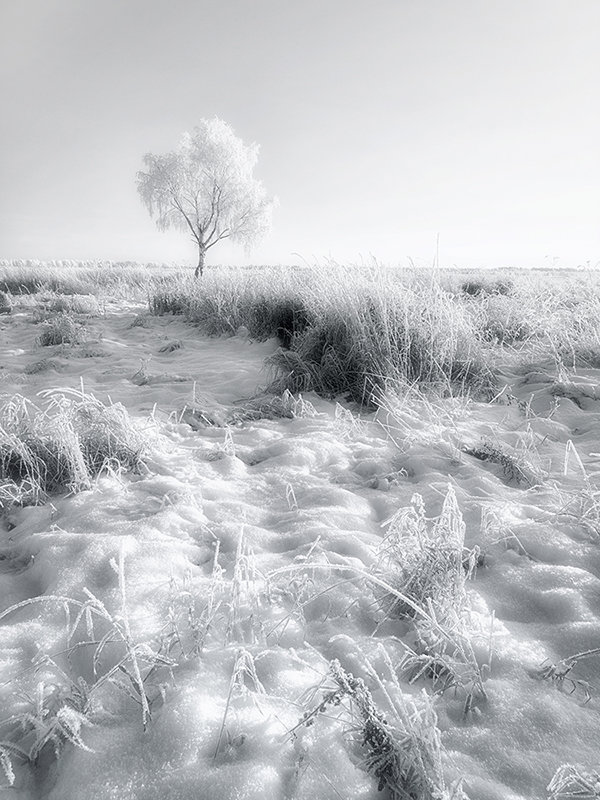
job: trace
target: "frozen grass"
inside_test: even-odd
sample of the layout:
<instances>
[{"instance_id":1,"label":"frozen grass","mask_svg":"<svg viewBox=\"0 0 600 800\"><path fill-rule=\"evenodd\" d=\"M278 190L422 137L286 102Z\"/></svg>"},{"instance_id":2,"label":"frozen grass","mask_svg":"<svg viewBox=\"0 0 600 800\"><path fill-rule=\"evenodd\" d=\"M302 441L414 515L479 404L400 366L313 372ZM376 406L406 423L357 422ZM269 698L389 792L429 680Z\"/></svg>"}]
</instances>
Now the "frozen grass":
<instances>
[{"instance_id":1,"label":"frozen grass","mask_svg":"<svg viewBox=\"0 0 600 800\"><path fill-rule=\"evenodd\" d=\"M138 296L142 298L147 294L149 286L155 281L161 280L167 271L174 277L188 274L188 270L156 264L138 264L134 262L84 261L73 261L57 260L48 262L33 260L0 260L0 291L9 292L14 295L33 294L44 291L49 291L64 295L83 295L127 292L127 297Z\"/></svg>"},{"instance_id":2,"label":"frozen grass","mask_svg":"<svg viewBox=\"0 0 600 800\"><path fill-rule=\"evenodd\" d=\"M385 270L364 274L358 270L331 264L326 269L270 270L209 273L202 282L180 281L159 287L150 300L151 313L180 313L209 335L232 334L242 328L252 337L260 340L277 336L283 348L269 361L274 376L271 391L279 393L285 389L295 392L313 390L325 396L345 395L358 403L372 405L390 382L401 380L426 386L450 386L469 392L489 391L493 378L474 327L459 302L436 282L414 275L405 280Z\"/></svg>"},{"instance_id":3,"label":"frozen grass","mask_svg":"<svg viewBox=\"0 0 600 800\"><path fill-rule=\"evenodd\" d=\"M19 395L6 399L0 408L0 505L39 503L51 494L64 491L75 492L90 488L92 479L105 470L121 471L134 469L140 464L146 445L145 438L132 423L124 407L119 404L105 405L93 396L82 391L56 390L45 393L45 406L40 408Z\"/></svg>"},{"instance_id":4,"label":"frozen grass","mask_svg":"<svg viewBox=\"0 0 600 800\"><path fill-rule=\"evenodd\" d=\"M495 294L487 297L479 298L478 321L478 331L483 340L506 346L512 346L526 342L535 335L536 331L534 326L534 322L522 307L517 304L511 296Z\"/></svg>"},{"instance_id":5,"label":"frozen grass","mask_svg":"<svg viewBox=\"0 0 600 800\"><path fill-rule=\"evenodd\" d=\"M361 404L372 405L380 399L387 386L403 381L424 386L453 386L468 392L488 389L492 380L468 320L439 287L421 284L403 287L379 285L369 286L359 283L349 286L341 296L332 289L311 298L312 322L303 332L292 339L292 348L273 357L272 364L279 373L278 387L285 386L293 391L311 388L326 396L344 395Z\"/></svg>"},{"instance_id":6,"label":"frozen grass","mask_svg":"<svg viewBox=\"0 0 600 800\"><path fill-rule=\"evenodd\" d=\"M281 268L209 271L201 283L187 279L165 280L157 285L148 302L154 314L180 313L210 335L233 334L243 327L254 339L278 338L283 349L270 360L274 375L273 390L305 391L312 389L326 396L343 395L366 406L377 403L386 387L405 384L490 398L494 390L496 368L527 358L540 361L562 359L566 365L582 366L600 363L600 338L596 321L600 313L600 289L597 281L579 275L555 285L545 274L518 274L460 283L458 273L426 273L422 271L356 268L329 263L323 267Z\"/></svg>"},{"instance_id":7,"label":"frozen grass","mask_svg":"<svg viewBox=\"0 0 600 800\"><path fill-rule=\"evenodd\" d=\"M495 271L485 275L451 270L389 269L379 266L348 267L329 262L316 267L209 267L202 282L192 280L189 269L127 262L0 261L0 291L15 295L49 290L64 295L114 294L147 299L153 314L177 313L195 322L209 335L233 334L243 325L255 339L277 336L289 352L280 358L279 374L291 390L312 384L324 393L346 393L363 402L386 381L401 375L410 382L452 384L470 392L489 388L490 374L499 361L513 360L522 352L539 359L562 359L568 366L600 365L600 335L596 322L600 314L600 288L596 273L557 271ZM347 386L339 377L340 371L348 375Z\"/></svg>"},{"instance_id":8,"label":"frozen grass","mask_svg":"<svg viewBox=\"0 0 600 800\"><path fill-rule=\"evenodd\" d=\"M294 769L316 784L325 751L360 765L389 796L404 800L461 797L461 788L446 785L435 708L448 743L475 786L499 780L510 771L513 691L532 692L532 713L517 719L514 739L536 743L537 705L564 703L575 719L553 727L547 751L523 778L510 774L510 791L528 795L537 771L536 798L560 761L587 760L589 772L565 764L550 783L551 798L598 797L594 755L571 746L579 713L571 698L555 696L553 685L589 701L583 670L598 654L597 641L574 637L572 645L543 651L575 654L540 669L548 685L532 684L530 670L520 669L525 647L513 656L505 608L499 607L498 659L489 685L494 604L506 565L527 585L529 559L492 551L479 584L468 583L480 554L465 547L465 525L453 490L443 491L448 480L459 486L471 543L477 540L480 512L498 513L498 532L514 527L536 562L564 567L563 553L544 554L558 534L583 526L596 537L600 518L593 439L577 438L578 452L567 444L566 481L524 494L501 485L489 472L525 487L540 484L533 472L538 463L523 431L530 422L542 457L559 466L565 439L583 424L583 410L596 413L594 384L550 378L552 366L574 362L584 335L593 344L594 331L577 331L566 309L584 307L590 322L595 301L590 286L561 299L514 284L510 293L456 291L422 275L366 275L330 281L306 269L279 275L274 271L209 271L202 285L174 281L175 305L164 281L165 312L178 310L208 333L277 336L302 385L369 404L386 390L391 441L373 441L374 420L357 416L355 407L313 401L323 413L306 425L293 418L316 413L309 403L286 389L236 402L228 393L212 413L209 393L171 419L189 421L198 433L173 425L164 432L177 445L158 463L163 471L132 487L125 500L117 490L86 498L122 518L119 532L134 536L151 529L153 537L139 538L131 596L132 624L143 645L124 629L127 618L111 585L90 583L100 571L80 576L96 594L79 599L83 582L52 610L69 610L67 653L62 652L62 618L57 629L60 643L31 663L14 658L27 673L22 696L10 704L0 736L0 760L8 781L27 772L20 760L34 763L39 773L64 748L75 749L55 772L81 774L81 749L93 744L101 760L120 723L140 734L174 667L178 683L214 689L213 717L207 699L187 703L199 710L208 756L191 765L199 781L235 762L252 773L260 753L268 752L273 769L287 775ZM109 462L104 444L93 459L84 444L95 411L82 422L53 423L62 411L51 403L62 393L61 407L85 397L60 391L20 413L19 402L2 419L2 487L5 505L90 486L96 469L130 468L130 463ZM441 355L480 354L487 367L518 364L522 347L534 359L548 354L553 363L535 367L548 381L531 380L536 396L523 419L528 390L519 370L513 373L520 406L479 405L457 391L475 392L476 384L454 380L440 366ZM30 576L34 592L54 537L34 533L40 511L13 511L6 521L22 521L0 562L7 572L7 605L26 595ZM333 659L321 702L309 702L304 723L294 731L295 763L273 743L268 697L284 688L280 728L293 726L299 715L292 705L313 677L292 667L301 652ZM163 361L194 358L194 329L144 316L137 319L153 328L154 350L168 342ZM18 613L8 636L18 638L50 598L36 598ZM268 442L277 435L279 461L254 470L258 431ZM372 460L381 476L402 465L386 496L364 480ZM135 312L122 310L108 341L130 335L135 342L151 338L126 328ZM114 703L113 689L128 694L116 701L123 715L102 731L102 702ZM536 298L565 328L545 332L532 300ZM181 408L182 396L155 393L160 408ZM414 344L414 360L384 348L395 342ZM409 502L413 491L423 492L391 518L377 554L381 521ZM524 508L533 521L535 507L544 511L537 528L515 518ZM28 517L34 522L33 542L17 546ZM56 356L66 384L76 376L69 360ZM394 660L389 675L376 643L383 640ZM357 514L336 518L338 497L354 509L355 501ZM245 792L238 775L219 796ZM91 546L108 541L97 525L88 533ZM572 571L556 569L557 585L570 587ZM587 732L595 704L590 701L579 717ZM13 581L35 551L35 571ZM242 342L232 376L253 348ZM259 699L260 726L244 714ZM119 397L138 398L137 387L120 385ZM79 313L68 295L57 304L64 312ZM183 544L167 540L164 560L154 530ZM68 522L74 500L56 504ZM488 719L479 721L488 692L492 706ZM194 500L167 502L184 488ZM577 548L595 549L577 530ZM154 735L154 742L175 731L175 723ZM464 441L470 444L480 464L464 455ZM526 623L519 626L519 643L528 645ZM156 722L170 718L169 696ZM45 358L32 372L57 365ZM489 334L492 316L500 320L497 333ZM242 744L229 747L234 727ZM15 355L21 373L28 355ZM522 337L514 320L528 325ZM311 459L303 455L310 434ZM563 360L565 342L574 358ZM532 658L541 661L537 639ZM493 440L478 438L493 429ZM245 493L256 499L256 514Z\"/></svg>"},{"instance_id":9,"label":"frozen grass","mask_svg":"<svg viewBox=\"0 0 600 800\"><path fill-rule=\"evenodd\" d=\"M54 312L59 312L92 316L97 316L100 312L100 308L97 297L93 294L83 295L74 294L76 295L58 295L50 304L50 310Z\"/></svg>"},{"instance_id":10,"label":"frozen grass","mask_svg":"<svg viewBox=\"0 0 600 800\"><path fill-rule=\"evenodd\" d=\"M460 287L461 291L465 294L478 297L481 295L506 295L510 294L513 288L513 283L507 279L501 279L493 280L489 278L484 280L480 277L474 277L464 281Z\"/></svg>"},{"instance_id":11,"label":"frozen grass","mask_svg":"<svg viewBox=\"0 0 600 800\"><path fill-rule=\"evenodd\" d=\"M482 278L482 273L471 276L460 284L460 273L449 271L439 278L466 307L481 340L500 347L503 360L520 353L533 361L562 359L569 366L600 366L600 338L596 321L600 312L600 275L597 271L581 272L562 270L532 271L515 271L495 272Z\"/></svg>"},{"instance_id":12,"label":"frozen grass","mask_svg":"<svg viewBox=\"0 0 600 800\"><path fill-rule=\"evenodd\" d=\"M151 717L151 708L155 699L162 697L162 687L156 684L157 674L162 670L170 674L175 662L168 656L169 636L150 642L135 642L131 632L126 588L124 555L122 550L118 561L112 560L111 565L117 574L120 606L117 612L112 612L91 591L85 590L86 600L80 601L72 598L47 595L29 599L8 608L0 614L1 620L28 606L58 607L66 613L66 649L57 654L39 653L34 660L33 673L37 682L33 693L21 692L20 710L0 722L0 765L10 786L16 781L13 766L16 758L36 764L44 751L49 751L58 759L67 743L89 751L83 739L83 729L94 723L95 697L104 687L112 687L124 693L138 706L142 725L145 729ZM76 651L84 654L89 663L88 673L94 677L92 681L86 680L82 674L74 674L70 658ZM24 675L15 677L12 683L17 687Z\"/></svg>"},{"instance_id":13,"label":"frozen grass","mask_svg":"<svg viewBox=\"0 0 600 800\"><path fill-rule=\"evenodd\" d=\"M487 701L484 685L491 670L493 629L493 616L487 631L474 620L465 586L466 581L473 573L478 561L479 549L467 550L464 545L465 526L453 489L449 485L440 515L432 519L426 518L423 502L419 496L413 497L413 506L399 511L388 523L390 529L381 546L379 560L371 573L355 567L324 564L307 560L304 564L275 571L270 577L308 569L344 572L365 580L375 590L384 618L378 625L378 629L385 621L402 620L410 624L413 647L404 642L404 655L396 667L410 685L424 677L435 692L441 694L450 689L461 698L463 718L469 717Z\"/></svg>"}]
</instances>

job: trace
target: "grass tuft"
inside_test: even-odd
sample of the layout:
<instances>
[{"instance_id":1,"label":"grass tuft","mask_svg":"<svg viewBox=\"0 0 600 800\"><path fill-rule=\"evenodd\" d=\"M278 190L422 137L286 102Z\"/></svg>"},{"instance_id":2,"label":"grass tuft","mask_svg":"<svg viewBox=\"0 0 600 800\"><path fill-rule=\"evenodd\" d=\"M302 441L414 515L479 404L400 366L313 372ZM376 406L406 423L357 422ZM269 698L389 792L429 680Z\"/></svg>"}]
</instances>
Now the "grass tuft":
<instances>
[{"instance_id":1,"label":"grass tuft","mask_svg":"<svg viewBox=\"0 0 600 800\"><path fill-rule=\"evenodd\" d=\"M69 314L60 313L55 317L43 324L41 332L37 339L40 346L49 346L67 344L80 344L84 339L85 332L84 328L75 321Z\"/></svg>"},{"instance_id":2,"label":"grass tuft","mask_svg":"<svg viewBox=\"0 0 600 800\"><path fill-rule=\"evenodd\" d=\"M10 296L4 291L0 291L0 314L7 314L11 313L12 309L12 302Z\"/></svg>"},{"instance_id":3,"label":"grass tuft","mask_svg":"<svg viewBox=\"0 0 600 800\"><path fill-rule=\"evenodd\" d=\"M119 404L105 405L88 393L64 390L45 393L46 405L40 408L19 395L6 400L0 408L0 501L1 505L40 503L50 494L65 491L76 492L90 488L92 479L107 470L119 471L136 469L140 464L146 444L143 436L133 425L124 407Z\"/></svg>"}]
</instances>

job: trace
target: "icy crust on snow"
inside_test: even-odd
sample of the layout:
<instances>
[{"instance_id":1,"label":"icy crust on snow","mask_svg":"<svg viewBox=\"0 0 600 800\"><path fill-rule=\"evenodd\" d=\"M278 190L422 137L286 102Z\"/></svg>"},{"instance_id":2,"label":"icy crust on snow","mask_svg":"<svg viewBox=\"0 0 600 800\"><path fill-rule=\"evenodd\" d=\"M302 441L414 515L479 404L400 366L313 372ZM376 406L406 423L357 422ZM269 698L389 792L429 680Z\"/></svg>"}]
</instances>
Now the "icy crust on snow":
<instances>
[{"instance_id":1,"label":"icy crust on snow","mask_svg":"<svg viewBox=\"0 0 600 800\"><path fill-rule=\"evenodd\" d=\"M3 515L0 567L0 614L16 603L33 602L1 618L0 693L3 720L26 712L40 682L59 683L55 669L39 662L40 653L54 655L69 680L94 683L89 647L64 652L85 637L85 623L69 644L66 603L50 596L85 601L87 590L114 615L123 614L117 567L122 558L132 641L153 646L166 631L178 630L185 652L147 684L154 701L145 731L139 701L107 682L94 693L90 722L80 730L86 749L68 744L57 761L45 752L34 767L15 758L15 785L0 790L0 798L79 800L83 791L95 800L190 800L194 798L297 798L381 798L349 720L324 712L310 727L298 726L304 712L319 704L330 659L368 683L386 715L385 697L372 679L373 669L391 694L397 690L386 665L398 666L412 640L411 622L383 614L382 589L370 580L389 519L420 494L428 517L438 516L451 485L466 525L465 548L479 548L479 568L466 586L470 618L483 634L473 643L481 665L486 661L485 637L491 635L493 654L483 700L464 715L464 695L449 688L435 700L447 785L461 775L470 800L541 800L558 765L569 762L597 769L600 720L597 691L598 656L582 659L564 681L541 680L540 667L600 646L600 517L595 509L600 415L597 371L563 375L544 365L505 376L507 387L491 405L455 399L429 403L410 395L389 399L389 408L361 419L346 405L306 395L303 415L240 419L238 411L269 382L262 364L278 343L254 343L244 336L208 340L177 317L148 317L131 325L143 309L109 302L102 316L85 318L86 344L39 347L31 304L15 306L12 318L2 318L1 392L35 398L42 388L80 388L124 405L152 444L145 468L138 474L103 476L88 493L55 497L43 506L12 509ZM432 680L423 674L412 684L399 675L403 694L421 704L421 691L433 694ZM98 668L107 670L115 657L107 645ZM205 611L212 598L220 604L207 624Z\"/></svg>"}]
</instances>

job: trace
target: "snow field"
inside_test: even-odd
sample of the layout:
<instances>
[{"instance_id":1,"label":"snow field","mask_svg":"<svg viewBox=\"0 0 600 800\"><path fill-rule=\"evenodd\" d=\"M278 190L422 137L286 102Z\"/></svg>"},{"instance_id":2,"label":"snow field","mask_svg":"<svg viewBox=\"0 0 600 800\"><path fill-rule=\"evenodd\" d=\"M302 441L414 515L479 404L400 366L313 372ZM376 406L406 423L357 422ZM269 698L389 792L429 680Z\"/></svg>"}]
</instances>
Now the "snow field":
<instances>
[{"instance_id":1,"label":"snow field","mask_svg":"<svg viewBox=\"0 0 600 800\"><path fill-rule=\"evenodd\" d=\"M144 800L202 798L376 798L380 776L390 797L402 758L373 765L360 708L360 687L298 725L340 686L332 663L364 684L399 742L414 756L419 731L430 736L428 782L421 780L418 797L459 796L452 782L461 777L470 800L546 798L546 787L561 763L577 763L589 771L598 766L597 656L583 657L561 678L560 661L600 644L600 558L598 548L596 370L556 377L549 368L504 374L509 389L491 405L457 398L433 402L411 393L360 419L355 408L307 394L292 417L250 418L221 428L206 423L226 420L253 404L238 403L269 381L262 364L277 342L254 343L247 335L209 340L173 316L131 324L142 309L108 301L101 316L86 316L86 342L40 347L32 309L15 301L12 315L0 318L3 349L2 391L40 401L39 390L58 387L88 392L105 402L121 403L150 444L144 469L96 478L90 492L53 496L43 505L9 509L4 513L0 570L2 740L11 737L29 747L48 738L35 763L7 751L16 777L0 796L68 800L81 797L83 775L89 797ZM62 719L63 707L82 709L80 718ZM54 759L55 738L71 740ZM543 661L559 667L542 679ZM276 408L268 397L258 405L265 411ZM46 358L50 366L27 370ZM6 615L11 605L32 602Z\"/></svg>"}]
</instances>

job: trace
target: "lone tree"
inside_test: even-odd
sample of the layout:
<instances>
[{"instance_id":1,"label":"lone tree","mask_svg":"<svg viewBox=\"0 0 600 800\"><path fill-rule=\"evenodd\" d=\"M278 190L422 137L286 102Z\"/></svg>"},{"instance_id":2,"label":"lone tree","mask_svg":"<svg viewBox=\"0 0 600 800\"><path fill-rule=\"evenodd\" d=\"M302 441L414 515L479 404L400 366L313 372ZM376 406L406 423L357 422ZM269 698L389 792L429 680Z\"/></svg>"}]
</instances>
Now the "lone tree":
<instances>
[{"instance_id":1,"label":"lone tree","mask_svg":"<svg viewBox=\"0 0 600 800\"><path fill-rule=\"evenodd\" d=\"M163 155L146 154L143 161L147 171L137 172L137 187L143 201L160 230L175 228L190 232L200 254L194 277L202 276L206 251L222 240L227 239L244 245L247 249L270 230L273 201L268 199L263 184L252 175L258 156L258 144L245 145L226 122L214 117L209 120L203 119L192 133L184 133L176 150Z\"/></svg>"}]
</instances>

